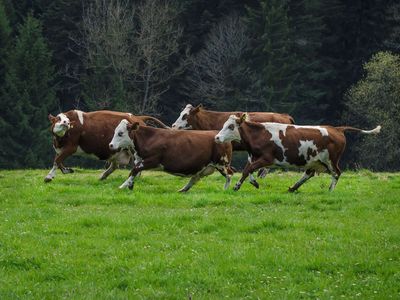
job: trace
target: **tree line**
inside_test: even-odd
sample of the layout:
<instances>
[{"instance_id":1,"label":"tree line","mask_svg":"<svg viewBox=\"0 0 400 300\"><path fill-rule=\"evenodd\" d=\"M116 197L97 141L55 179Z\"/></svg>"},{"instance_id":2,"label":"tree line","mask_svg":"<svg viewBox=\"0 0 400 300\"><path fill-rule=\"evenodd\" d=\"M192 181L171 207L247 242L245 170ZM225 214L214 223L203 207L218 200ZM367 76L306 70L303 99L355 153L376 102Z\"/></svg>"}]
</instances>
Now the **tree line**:
<instances>
[{"instance_id":1,"label":"tree line","mask_svg":"<svg viewBox=\"0 0 400 300\"><path fill-rule=\"evenodd\" d=\"M349 137L349 147L344 158L347 166L353 168L370 168L376 170L399 170L400 133L396 130L400 114L400 4L392 0L283 0L75 0L0 0L0 168L48 167L53 157L47 114L78 108L85 111L106 109L154 115L171 125L184 105L201 103L209 109L283 112L291 114L298 124L325 124L373 127L379 123L384 126L382 133L374 138Z\"/></svg>"}]
</instances>

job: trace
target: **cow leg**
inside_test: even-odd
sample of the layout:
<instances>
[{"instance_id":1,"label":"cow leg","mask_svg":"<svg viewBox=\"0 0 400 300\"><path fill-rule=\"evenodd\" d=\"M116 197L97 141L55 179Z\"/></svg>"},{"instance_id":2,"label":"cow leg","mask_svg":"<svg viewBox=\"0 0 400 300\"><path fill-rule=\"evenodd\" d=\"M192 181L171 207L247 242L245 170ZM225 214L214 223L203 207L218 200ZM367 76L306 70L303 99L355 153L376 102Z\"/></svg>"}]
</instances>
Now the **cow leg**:
<instances>
[{"instance_id":1,"label":"cow leg","mask_svg":"<svg viewBox=\"0 0 400 300\"><path fill-rule=\"evenodd\" d=\"M249 164L247 164L242 174L242 176L236 184L234 188L235 191L238 191L246 178L252 173L256 170L260 168L271 164L266 160L264 159L266 158L261 158Z\"/></svg>"},{"instance_id":2,"label":"cow leg","mask_svg":"<svg viewBox=\"0 0 400 300\"><path fill-rule=\"evenodd\" d=\"M54 163L52 168L47 175L44 180L46 182L50 182L56 175L57 165Z\"/></svg>"},{"instance_id":3,"label":"cow leg","mask_svg":"<svg viewBox=\"0 0 400 300\"><path fill-rule=\"evenodd\" d=\"M73 169L65 167L63 164L63 161L68 157L75 153L77 148L75 147L64 147L62 151L59 155L57 155L55 159L55 163L62 172L64 174L72 173L74 172Z\"/></svg>"},{"instance_id":4,"label":"cow leg","mask_svg":"<svg viewBox=\"0 0 400 300\"><path fill-rule=\"evenodd\" d=\"M250 182L252 185L258 189L259 187L259 185L254 176L251 172L249 175ZM248 160L244 168L244 170L249 167L249 166L252 162L252 158L250 154L248 156Z\"/></svg>"},{"instance_id":5,"label":"cow leg","mask_svg":"<svg viewBox=\"0 0 400 300\"><path fill-rule=\"evenodd\" d=\"M288 189L289 192L293 192L295 191L303 184L309 179L315 175L315 170L311 169L309 169L305 171L301 179L294 184L293 186Z\"/></svg>"},{"instance_id":6,"label":"cow leg","mask_svg":"<svg viewBox=\"0 0 400 300\"><path fill-rule=\"evenodd\" d=\"M143 160L138 164L140 165L135 165L131 171L129 177L119 188L122 189L127 187L131 190L133 189L134 185L134 179L142 170L154 168L158 166L160 161L158 157L154 156L156 157L151 157Z\"/></svg>"},{"instance_id":7,"label":"cow leg","mask_svg":"<svg viewBox=\"0 0 400 300\"><path fill-rule=\"evenodd\" d=\"M73 154L76 150L76 148L71 147L69 148L64 148L60 154L57 154L54 160L53 166L52 168L47 175L44 180L46 183L51 181L55 178L57 167L58 169L59 167L63 174L72 173L74 172L71 168L67 168L63 165L63 161L69 156Z\"/></svg>"},{"instance_id":8,"label":"cow leg","mask_svg":"<svg viewBox=\"0 0 400 300\"><path fill-rule=\"evenodd\" d=\"M211 166L207 166L202 170L191 178L189 182L181 189L180 188L179 192L186 192L196 183L203 177L207 176L213 173L215 169L215 167Z\"/></svg>"},{"instance_id":9,"label":"cow leg","mask_svg":"<svg viewBox=\"0 0 400 300\"><path fill-rule=\"evenodd\" d=\"M341 171L337 165L338 164L334 164L333 166L333 170L331 172L332 178L331 183L329 189L329 191L333 191L335 188L341 174Z\"/></svg>"},{"instance_id":10,"label":"cow leg","mask_svg":"<svg viewBox=\"0 0 400 300\"><path fill-rule=\"evenodd\" d=\"M199 181L201 177L198 175L194 175L196 176L191 177L190 181L182 188L178 191L181 192L187 192L193 185Z\"/></svg>"},{"instance_id":11,"label":"cow leg","mask_svg":"<svg viewBox=\"0 0 400 300\"><path fill-rule=\"evenodd\" d=\"M231 176L232 178L233 173L232 169L228 166L217 166L217 170L219 171L221 175L225 177L226 181L224 185L224 190L228 189L231 181Z\"/></svg>"},{"instance_id":12,"label":"cow leg","mask_svg":"<svg viewBox=\"0 0 400 300\"><path fill-rule=\"evenodd\" d=\"M108 167L102 174L100 178L100 180L104 180L105 179L113 172L114 172L117 167L117 164L113 161L111 161Z\"/></svg>"},{"instance_id":13,"label":"cow leg","mask_svg":"<svg viewBox=\"0 0 400 300\"><path fill-rule=\"evenodd\" d=\"M259 168L258 175L256 175L260 178L262 178L262 179L266 177L266 176L269 172L269 169L265 168L261 168L260 170Z\"/></svg>"}]
</instances>

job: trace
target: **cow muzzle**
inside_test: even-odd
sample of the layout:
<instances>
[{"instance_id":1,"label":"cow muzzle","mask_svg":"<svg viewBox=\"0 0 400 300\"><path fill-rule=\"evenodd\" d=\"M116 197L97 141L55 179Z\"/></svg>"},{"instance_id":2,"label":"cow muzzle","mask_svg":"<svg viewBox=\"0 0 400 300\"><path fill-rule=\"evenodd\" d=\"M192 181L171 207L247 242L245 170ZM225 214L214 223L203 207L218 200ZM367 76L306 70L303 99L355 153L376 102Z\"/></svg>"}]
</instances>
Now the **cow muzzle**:
<instances>
[{"instance_id":1,"label":"cow muzzle","mask_svg":"<svg viewBox=\"0 0 400 300\"><path fill-rule=\"evenodd\" d=\"M215 136L215 142L219 144L223 143L223 142L219 136Z\"/></svg>"},{"instance_id":2,"label":"cow muzzle","mask_svg":"<svg viewBox=\"0 0 400 300\"><path fill-rule=\"evenodd\" d=\"M116 148L115 145L112 143L109 144L109 149L114 151L118 150L117 146Z\"/></svg>"}]
</instances>

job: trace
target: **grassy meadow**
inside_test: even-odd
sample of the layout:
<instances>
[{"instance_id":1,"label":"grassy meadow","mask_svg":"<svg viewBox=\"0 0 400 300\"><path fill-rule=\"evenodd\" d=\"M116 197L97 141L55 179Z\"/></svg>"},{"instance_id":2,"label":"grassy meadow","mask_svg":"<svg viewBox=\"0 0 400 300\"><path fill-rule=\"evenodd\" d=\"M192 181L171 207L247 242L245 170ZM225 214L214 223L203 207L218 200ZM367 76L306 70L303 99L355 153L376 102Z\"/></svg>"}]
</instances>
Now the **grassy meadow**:
<instances>
[{"instance_id":1,"label":"grassy meadow","mask_svg":"<svg viewBox=\"0 0 400 300\"><path fill-rule=\"evenodd\" d=\"M176 193L189 179L176 177L160 172L144 172L137 180L133 191L117 189L129 172L121 169L102 182L98 180L101 171L76 169L74 174L63 175L59 173L52 183L44 184L43 179L49 170L0 171L0 299L26 298L45 299L69 298L78 299L266 299L400 299L400 173L344 172L334 192L328 192L331 177L324 175L313 178L292 195L286 189L300 177L300 173L274 172L261 181L259 191L246 182L238 193L231 190L239 175L235 174L230 190L222 191L224 179L217 173L203 179L186 194Z\"/></svg>"}]
</instances>

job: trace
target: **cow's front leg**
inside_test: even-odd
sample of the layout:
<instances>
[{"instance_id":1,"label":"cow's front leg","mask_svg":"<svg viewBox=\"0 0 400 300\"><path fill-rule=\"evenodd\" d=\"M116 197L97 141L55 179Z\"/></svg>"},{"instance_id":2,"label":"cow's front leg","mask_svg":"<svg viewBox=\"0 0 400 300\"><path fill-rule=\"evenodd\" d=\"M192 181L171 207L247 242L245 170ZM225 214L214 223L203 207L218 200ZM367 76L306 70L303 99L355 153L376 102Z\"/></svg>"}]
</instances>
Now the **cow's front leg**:
<instances>
[{"instance_id":1,"label":"cow's front leg","mask_svg":"<svg viewBox=\"0 0 400 300\"><path fill-rule=\"evenodd\" d=\"M268 160L267 162L264 158L260 158L260 159L246 165L245 169L243 171L242 176L236 184L234 188L235 191L238 191L245 180L248 176L256 170L267 165L268 165Z\"/></svg>"},{"instance_id":2,"label":"cow's front leg","mask_svg":"<svg viewBox=\"0 0 400 300\"><path fill-rule=\"evenodd\" d=\"M52 168L47 175L44 180L46 183L51 181L56 175L57 165L58 164L54 163Z\"/></svg>"},{"instance_id":3,"label":"cow's front leg","mask_svg":"<svg viewBox=\"0 0 400 300\"><path fill-rule=\"evenodd\" d=\"M65 167L63 164L63 161L68 157L72 155L76 152L77 148L78 147L69 146L71 147L64 147L59 155L57 155L55 159L55 163L62 172L64 174L74 173L73 169Z\"/></svg>"},{"instance_id":4,"label":"cow's front leg","mask_svg":"<svg viewBox=\"0 0 400 300\"><path fill-rule=\"evenodd\" d=\"M255 187L258 189L259 187L259 185L254 176L251 172L249 175L250 183ZM244 170L249 167L252 162L252 157L249 153L248 158L248 160L244 168Z\"/></svg>"},{"instance_id":5,"label":"cow's front leg","mask_svg":"<svg viewBox=\"0 0 400 300\"><path fill-rule=\"evenodd\" d=\"M117 164L113 161L111 161L109 166L102 174L100 178L100 180L104 180L105 179L113 172L114 172L117 167Z\"/></svg>"},{"instance_id":6,"label":"cow's front leg","mask_svg":"<svg viewBox=\"0 0 400 300\"><path fill-rule=\"evenodd\" d=\"M119 188L122 189L127 187L131 190L133 189L134 185L134 180L137 175L142 171L146 169L150 169L155 168L159 165L159 161L158 157L151 157L140 161L139 165L134 165L133 169L132 169L128 178Z\"/></svg>"},{"instance_id":7,"label":"cow's front leg","mask_svg":"<svg viewBox=\"0 0 400 300\"><path fill-rule=\"evenodd\" d=\"M63 174L69 173L73 173L73 169L67 168L63 165L63 161L69 156L76 152L76 148L70 147L68 148L63 148L62 152L59 154L57 154L54 160L53 166L52 168L46 176L44 180L46 183L51 181L55 178L57 167L58 169L59 167Z\"/></svg>"}]
</instances>

